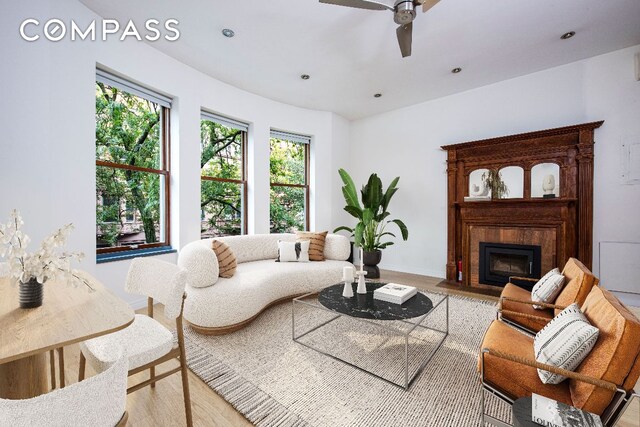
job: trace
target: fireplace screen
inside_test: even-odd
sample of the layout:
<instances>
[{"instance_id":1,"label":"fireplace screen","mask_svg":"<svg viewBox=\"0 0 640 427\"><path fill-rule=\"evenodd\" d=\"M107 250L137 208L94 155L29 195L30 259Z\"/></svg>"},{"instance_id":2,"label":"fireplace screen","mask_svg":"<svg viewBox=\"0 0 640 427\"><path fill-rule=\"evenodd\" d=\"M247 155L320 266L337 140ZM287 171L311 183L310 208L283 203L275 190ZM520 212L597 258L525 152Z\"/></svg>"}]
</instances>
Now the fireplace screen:
<instances>
[{"instance_id":1,"label":"fireplace screen","mask_svg":"<svg viewBox=\"0 0 640 427\"><path fill-rule=\"evenodd\" d=\"M507 244L480 242L480 248L479 277L480 283L485 284L503 286L508 283L510 276L529 277L536 278L540 277L540 270L541 246Z\"/></svg>"},{"instance_id":2,"label":"fireplace screen","mask_svg":"<svg viewBox=\"0 0 640 427\"><path fill-rule=\"evenodd\" d=\"M532 263L527 255L517 254L490 253L489 266L490 274L494 275L521 276L527 276L531 274L532 268Z\"/></svg>"}]
</instances>

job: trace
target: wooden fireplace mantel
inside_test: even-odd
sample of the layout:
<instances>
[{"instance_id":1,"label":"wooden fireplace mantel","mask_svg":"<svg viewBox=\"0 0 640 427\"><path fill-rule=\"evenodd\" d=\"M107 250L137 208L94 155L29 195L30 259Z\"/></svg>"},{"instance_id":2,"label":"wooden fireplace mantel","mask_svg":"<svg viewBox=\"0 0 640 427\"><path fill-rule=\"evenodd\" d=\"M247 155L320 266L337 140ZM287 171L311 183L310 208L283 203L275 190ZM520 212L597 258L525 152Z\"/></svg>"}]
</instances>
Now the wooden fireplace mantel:
<instances>
[{"instance_id":1,"label":"wooden fireplace mantel","mask_svg":"<svg viewBox=\"0 0 640 427\"><path fill-rule=\"evenodd\" d=\"M594 131L602 125L602 121L443 146L447 152L448 196L448 244L446 274L447 280L454 281L457 276L457 260L463 258L463 285L478 286L476 247L478 239L487 238L502 240L506 243L537 244L543 247L543 272L556 266L562 267L569 257L576 257L590 269L592 261ZM520 166L524 172L524 184L523 198L485 201L464 201L464 197L468 196L469 176L475 169L489 169L498 170L508 166ZM560 168L560 197L552 199L531 198L531 168L540 163L556 163Z\"/></svg>"}]
</instances>

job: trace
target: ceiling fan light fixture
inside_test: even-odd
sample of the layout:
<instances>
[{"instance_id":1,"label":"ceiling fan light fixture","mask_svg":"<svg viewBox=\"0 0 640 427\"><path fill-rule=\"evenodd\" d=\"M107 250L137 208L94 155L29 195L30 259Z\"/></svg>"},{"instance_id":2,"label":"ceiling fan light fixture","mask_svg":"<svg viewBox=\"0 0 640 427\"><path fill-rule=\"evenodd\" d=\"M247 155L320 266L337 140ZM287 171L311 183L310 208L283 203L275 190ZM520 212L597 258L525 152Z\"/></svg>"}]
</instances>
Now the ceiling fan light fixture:
<instances>
[{"instance_id":1,"label":"ceiling fan light fixture","mask_svg":"<svg viewBox=\"0 0 640 427\"><path fill-rule=\"evenodd\" d=\"M228 37L226 38L231 38L235 36L235 32L233 30L226 28L225 27L222 31L223 36Z\"/></svg>"},{"instance_id":2,"label":"ceiling fan light fixture","mask_svg":"<svg viewBox=\"0 0 640 427\"><path fill-rule=\"evenodd\" d=\"M458 67L451 69L451 73L456 74L460 73L462 70L462 68Z\"/></svg>"},{"instance_id":3,"label":"ceiling fan light fixture","mask_svg":"<svg viewBox=\"0 0 640 427\"><path fill-rule=\"evenodd\" d=\"M394 22L399 25L404 25L414 21L416 15L415 6L413 1L401 1L397 2L396 1L394 17Z\"/></svg>"},{"instance_id":4,"label":"ceiling fan light fixture","mask_svg":"<svg viewBox=\"0 0 640 427\"><path fill-rule=\"evenodd\" d=\"M562 40L570 39L571 38L575 35L575 31L571 31L564 33L561 37Z\"/></svg>"}]
</instances>

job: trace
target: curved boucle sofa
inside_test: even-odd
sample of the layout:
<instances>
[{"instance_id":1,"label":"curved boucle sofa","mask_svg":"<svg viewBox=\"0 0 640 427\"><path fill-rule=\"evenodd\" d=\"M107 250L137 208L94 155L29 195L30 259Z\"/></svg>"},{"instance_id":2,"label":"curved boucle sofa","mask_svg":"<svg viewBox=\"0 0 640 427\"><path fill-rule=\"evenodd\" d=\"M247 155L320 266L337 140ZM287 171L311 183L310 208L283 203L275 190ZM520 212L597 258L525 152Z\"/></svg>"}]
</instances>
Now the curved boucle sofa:
<instances>
[{"instance_id":1,"label":"curved boucle sofa","mask_svg":"<svg viewBox=\"0 0 640 427\"><path fill-rule=\"evenodd\" d=\"M217 238L227 244L235 254L238 263L236 273L230 278L218 277L218 264L216 256L211 247L211 239L206 239L188 244L180 251L178 265L188 271L187 296L184 307L184 317L196 331L211 335L228 333L240 329L256 318L264 309L278 302L307 293L317 291L325 287L339 282L342 277L343 267L353 265L345 261L350 256L350 242L345 236L327 234L324 253L326 260L306 263L288 262L274 262L278 255L277 240L296 241L296 234L261 234L259 235L233 236Z\"/></svg>"}]
</instances>

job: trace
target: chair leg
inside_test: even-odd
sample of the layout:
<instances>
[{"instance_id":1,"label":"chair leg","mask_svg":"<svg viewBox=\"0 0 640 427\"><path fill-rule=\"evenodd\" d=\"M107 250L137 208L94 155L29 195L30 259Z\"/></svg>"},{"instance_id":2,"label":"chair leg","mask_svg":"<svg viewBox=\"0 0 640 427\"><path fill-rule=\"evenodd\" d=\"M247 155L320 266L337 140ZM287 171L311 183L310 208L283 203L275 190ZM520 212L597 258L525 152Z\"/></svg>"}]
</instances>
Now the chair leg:
<instances>
[{"instance_id":1,"label":"chair leg","mask_svg":"<svg viewBox=\"0 0 640 427\"><path fill-rule=\"evenodd\" d=\"M79 375L78 380L79 382L83 380L84 380L85 376L86 360L86 359L83 353L81 352L80 356Z\"/></svg>"},{"instance_id":2,"label":"chair leg","mask_svg":"<svg viewBox=\"0 0 640 427\"><path fill-rule=\"evenodd\" d=\"M184 353L184 349L182 347L180 361L181 365L181 373L184 401L186 417L187 425L189 427L193 426L192 416L192 412L190 398L190 393L188 379L188 369L186 363L186 358Z\"/></svg>"},{"instance_id":3,"label":"chair leg","mask_svg":"<svg viewBox=\"0 0 640 427\"><path fill-rule=\"evenodd\" d=\"M50 370L51 388L52 390L56 388L55 366L54 350L50 350L49 353L50 366Z\"/></svg>"},{"instance_id":4,"label":"chair leg","mask_svg":"<svg viewBox=\"0 0 640 427\"><path fill-rule=\"evenodd\" d=\"M150 379L154 379L155 377L155 367L152 367L149 369L150 373ZM152 388L155 388L156 383L154 382L150 384L151 389Z\"/></svg>"},{"instance_id":5,"label":"chair leg","mask_svg":"<svg viewBox=\"0 0 640 427\"><path fill-rule=\"evenodd\" d=\"M59 368L60 388L64 388L65 386L65 377L64 356L64 347L59 347L58 350Z\"/></svg>"},{"instance_id":6,"label":"chair leg","mask_svg":"<svg viewBox=\"0 0 640 427\"><path fill-rule=\"evenodd\" d=\"M184 340L184 336L182 320L182 308L180 315L176 320L176 326L180 357L180 363L182 383L184 398L185 411L186 415L187 427L193 427L192 417L192 413L188 380L188 374L187 361ZM187 294L183 294L183 298L182 307L184 306L184 300Z\"/></svg>"}]
</instances>

